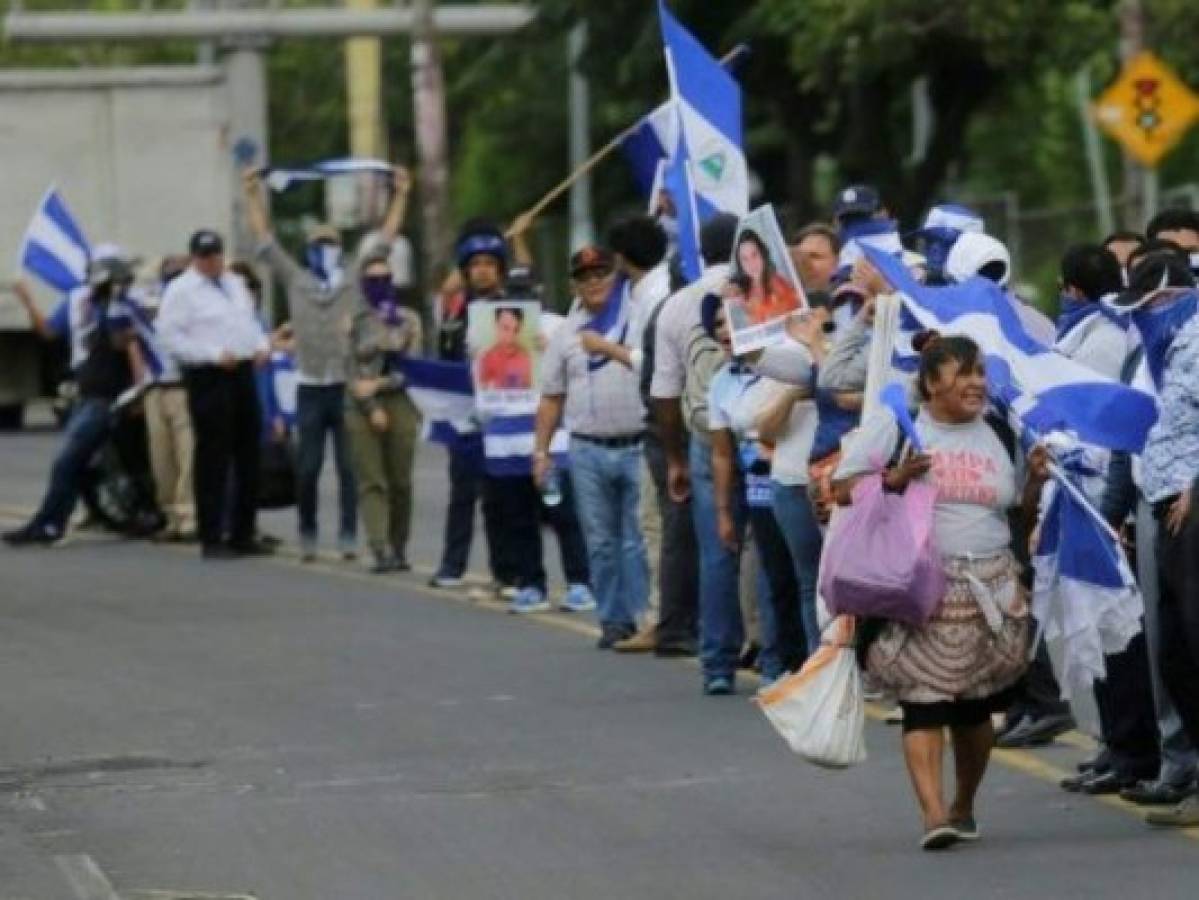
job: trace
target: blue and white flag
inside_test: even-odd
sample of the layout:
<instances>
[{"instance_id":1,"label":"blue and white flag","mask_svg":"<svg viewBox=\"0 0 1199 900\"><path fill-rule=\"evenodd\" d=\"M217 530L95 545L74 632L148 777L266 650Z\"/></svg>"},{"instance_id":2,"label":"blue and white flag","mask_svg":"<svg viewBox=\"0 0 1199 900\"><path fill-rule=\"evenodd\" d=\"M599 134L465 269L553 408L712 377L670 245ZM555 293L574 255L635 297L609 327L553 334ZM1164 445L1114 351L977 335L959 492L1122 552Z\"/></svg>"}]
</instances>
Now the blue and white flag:
<instances>
[{"instance_id":1,"label":"blue and white flag","mask_svg":"<svg viewBox=\"0 0 1199 900\"><path fill-rule=\"evenodd\" d=\"M642 193L652 199L655 192L657 175L661 163L672 156L678 141L679 127L676 107L674 101L667 101L659 106L620 136L620 146L630 166L634 179ZM735 72L740 62L748 56L749 48L743 44L738 46L719 63L726 71Z\"/></svg>"},{"instance_id":2,"label":"blue and white flag","mask_svg":"<svg viewBox=\"0 0 1199 900\"><path fill-rule=\"evenodd\" d=\"M660 19L673 101L677 104L680 117L680 134L693 164L692 174L696 196L714 210L744 216L748 210L748 171L743 148L743 134L740 90L735 80L673 16L663 1L659 0Z\"/></svg>"},{"instance_id":3,"label":"blue and white flag","mask_svg":"<svg viewBox=\"0 0 1199 900\"><path fill-rule=\"evenodd\" d=\"M271 167L265 170L265 181L272 190L278 193L285 192L300 183L323 180L334 175L365 172L383 174L392 174L393 168L388 162L372 159L340 158L315 163L309 167L295 168Z\"/></svg>"},{"instance_id":4,"label":"blue and white flag","mask_svg":"<svg viewBox=\"0 0 1199 900\"><path fill-rule=\"evenodd\" d=\"M1064 696L1068 698L1072 689L1089 690L1094 681L1106 678L1105 656L1123 651L1141 629L1143 602L1130 566L1117 537L1066 474L1054 466L1054 481L1046 488L1052 492L1039 527L1039 540L1033 560L1036 571L1033 612L1047 640L1059 643L1061 650L1061 682Z\"/></svg>"},{"instance_id":5,"label":"blue and white flag","mask_svg":"<svg viewBox=\"0 0 1199 900\"><path fill-rule=\"evenodd\" d=\"M51 288L66 293L85 283L90 256L90 246L83 232L56 188L52 186L43 197L32 218L22 241L19 261L21 268L37 277Z\"/></svg>"},{"instance_id":6,"label":"blue and white flag","mask_svg":"<svg viewBox=\"0 0 1199 900\"><path fill-rule=\"evenodd\" d=\"M632 289L627 277L619 276L615 280L602 309L579 327L579 331L592 331L609 341L618 344L624 344L627 339L629 324L629 296ZM588 361L588 372L594 372L611 362L611 357L604 354L590 354Z\"/></svg>"},{"instance_id":7,"label":"blue and white flag","mask_svg":"<svg viewBox=\"0 0 1199 900\"><path fill-rule=\"evenodd\" d=\"M443 361L398 355L392 362L393 369L404 374L406 391L421 413L424 421L425 439L433 442L451 444L463 436L477 432L474 391L469 365L464 362Z\"/></svg>"},{"instance_id":8,"label":"blue and white flag","mask_svg":"<svg viewBox=\"0 0 1199 900\"><path fill-rule=\"evenodd\" d=\"M675 218L677 229L676 241L680 271L687 282L692 283L701 277L703 270L700 237L700 217L691 172L691 163L687 153L686 140L680 140L675 155L663 166L662 177L663 188L670 197L675 209Z\"/></svg>"},{"instance_id":9,"label":"blue and white flag","mask_svg":"<svg viewBox=\"0 0 1199 900\"><path fill-rule=\"evenodd\" d=\"M1156 403L1151 395L1103 376L1031 338L1002 288L987 279L975 277L962 284L943 287L927 287L916 282L900 261L867 245L862 251L901 297L905 307L923 328L935 329L943 334L963 334L977 342L986 357L989 390L992 398L1007 404L1029 429L1042 436L1058 430L1070 433L1079 441L1112 450L1139 453L1157 416Z\"/></svg>"},{"instance_id":10,"label":"blue and white flag","mask_svg":"<svg viewBox=\"0 0 1199 900\"><path fill-rule=\"evenodd\" d=\"M671 156L678 141L678 117L674 102L669 100L658 107L629 130L621 137L620 146L630 166L634 179L642 193L652 198L657 171L660 163Z\"/></svg>"},{"instance_id":11,"label":"blue and white flag","mask_svg":"<svg viewBox=\"0 0 1199 900\"><path fill-rule=\"evenodd\" d=\"M532 458L535 448L535 415L527 415L497 416L486 420L483 425L483 437L486 473L494 477L517 477L532 475ZM559 427L552 436L549 451L555 466L561 470L569 468L569 434Z\"/></svg>"}]
</instances>

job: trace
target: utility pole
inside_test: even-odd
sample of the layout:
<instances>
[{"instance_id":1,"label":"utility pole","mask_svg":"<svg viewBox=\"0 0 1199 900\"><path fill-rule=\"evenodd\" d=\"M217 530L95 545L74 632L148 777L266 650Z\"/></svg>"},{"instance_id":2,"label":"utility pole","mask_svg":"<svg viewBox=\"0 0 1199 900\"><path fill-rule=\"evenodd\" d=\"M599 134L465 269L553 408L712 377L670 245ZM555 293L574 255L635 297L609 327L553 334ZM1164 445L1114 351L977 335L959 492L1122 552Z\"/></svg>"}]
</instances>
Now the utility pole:
<instances>
[{"instance_id":1,"label":"utility pole","mask_svg":"<svg viewBox=\"0 0 1199 900\"><path fill-rule=\"evenodd\" d=\"M568 43L569 90L569 127L570 171L576 171L591 155L590 138L590 100L588 80L582 71L582 58L587 42L587 22L580 22L569 32ZM589 173L572 184L570 196L570 243L573 250L594 240L591 194L591 179Z\"/></svg>"},{"instance_id":2,"label":"utility pole","mask_svg":"<svg viewBox=\"0 0 1199 900\"><path fill-rule=\"evenodd\" d=\"M379 37L355 37L345 40L345 57L350 156L370 158L387 158L387 144L382 101L382 46ZM378 0L346 0L347 8L359 10L374 10L378 8Z\"/></svg>"},{"instance_id":3,"label":"utility pole","mask_svg":"<svg viewBox=\"0 0 1199 900\"><path fill-rule=\"evenodd\" d=\"M448 226L448 190L449 182L444 79L433 16L433 0L412 0L413 21L412 26L411 65L415 132L422 217L424 274L426 279L436 279L449 255L451 239Z\"/></svg>"},{"instance_id":4,"label":"utility pole","mask_svg":"<svg viewBox=\"0 0 1199 900\"><path fill-rule=\"evenodd\" d=\"M1141 231L1156 211L1158 188L1157 174L1154 168L1140 165L1126 150L1123 154L1123 185L1126 204L1121 218L1126 227ZM1145 18L1141 0L1121 0L1118 12L1119 18L1119 53L1122 65L1126 65L1144 49Z\"/></svg>"}]
</instances>

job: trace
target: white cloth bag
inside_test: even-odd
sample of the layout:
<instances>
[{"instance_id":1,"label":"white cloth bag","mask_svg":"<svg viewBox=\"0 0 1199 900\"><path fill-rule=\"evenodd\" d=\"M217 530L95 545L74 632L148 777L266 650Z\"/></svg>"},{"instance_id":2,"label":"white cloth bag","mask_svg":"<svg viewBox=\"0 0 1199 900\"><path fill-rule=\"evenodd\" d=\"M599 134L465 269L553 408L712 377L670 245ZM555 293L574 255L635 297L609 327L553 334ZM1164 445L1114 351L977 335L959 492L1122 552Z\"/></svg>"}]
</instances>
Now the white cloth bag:
<instances>
[{"instance_id":1,"label":"white cloth bag","mask_svg":"<svg viewBox=\"0 0 1199 900\"><path fill-rule=\"evenodd\" d=\"M830 624L823 644L807 661L800 671L787 676L760 692L756 701L772 725L794 752L813 764L829 768L845 768L863 761L867 758L864 736L865 719L863 691L853 643L854 623L850 617L840 617Z\"/></svg>"}]
</instances>

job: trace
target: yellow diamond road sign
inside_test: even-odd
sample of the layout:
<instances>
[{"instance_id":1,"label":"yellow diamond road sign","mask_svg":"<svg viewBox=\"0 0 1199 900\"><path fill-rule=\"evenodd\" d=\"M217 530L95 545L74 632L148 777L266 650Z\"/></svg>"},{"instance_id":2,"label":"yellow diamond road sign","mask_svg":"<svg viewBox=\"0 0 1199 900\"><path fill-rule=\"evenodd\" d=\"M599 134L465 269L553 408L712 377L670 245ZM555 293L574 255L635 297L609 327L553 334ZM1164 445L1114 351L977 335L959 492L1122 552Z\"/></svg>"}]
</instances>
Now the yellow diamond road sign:
<instances>
[{"instance_id":1,"label":"yellow diamond road sign","mask_svg":"<svg viewBox=\"0 0 1199 900\"><path fill-rule=\"evenodd\" d=\"M1146 166L1153 167L1172 149L1199 117L1199 97L1153 54L1145 52L1130 60L1117 79L1096 101L1092 110L1097 123L1135 158Z\"/></svg>"}]
</instances>

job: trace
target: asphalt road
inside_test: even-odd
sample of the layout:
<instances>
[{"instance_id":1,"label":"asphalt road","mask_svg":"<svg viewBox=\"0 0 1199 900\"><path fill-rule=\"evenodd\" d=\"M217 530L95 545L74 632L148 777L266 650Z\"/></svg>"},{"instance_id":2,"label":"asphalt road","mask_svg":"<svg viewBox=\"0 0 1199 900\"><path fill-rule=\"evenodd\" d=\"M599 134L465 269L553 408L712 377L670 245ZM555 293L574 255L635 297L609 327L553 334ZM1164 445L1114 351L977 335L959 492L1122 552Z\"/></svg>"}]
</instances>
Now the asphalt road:
<instances>
[{"instance_id":1,"label":"asphalt road","mask_svg":"<svg viewBox=\"0 0 1199 900\"><path fill-rule=\"evenodd\" d=\"M1199 835L1153 833L1126 807L1063 794L1051 781L1085 754L1081 736L1042 752L1000 754L982 793L983 842L932 858L916 850L919 824L893 729L869 725L870 761L846 773L822 772L791 755L747 697L701 698L697 670L688 662L619 657L594 650L589 622L559 613L518 620L493 607L429 591L419 576L378 578L333 561L303 568L291 559L205 564L193 552L83 536L58 549L0 552L0 899L254 897L263 900L390 900L394 898L853 898L1194 897L1199 883ZM0 517L36 502L55 437L0 435ZM422 456L414 558L429 565L438 546L444 476L435 450ZM290 537L286 513L270 527Z\"/></svg>"}]
</instances>

